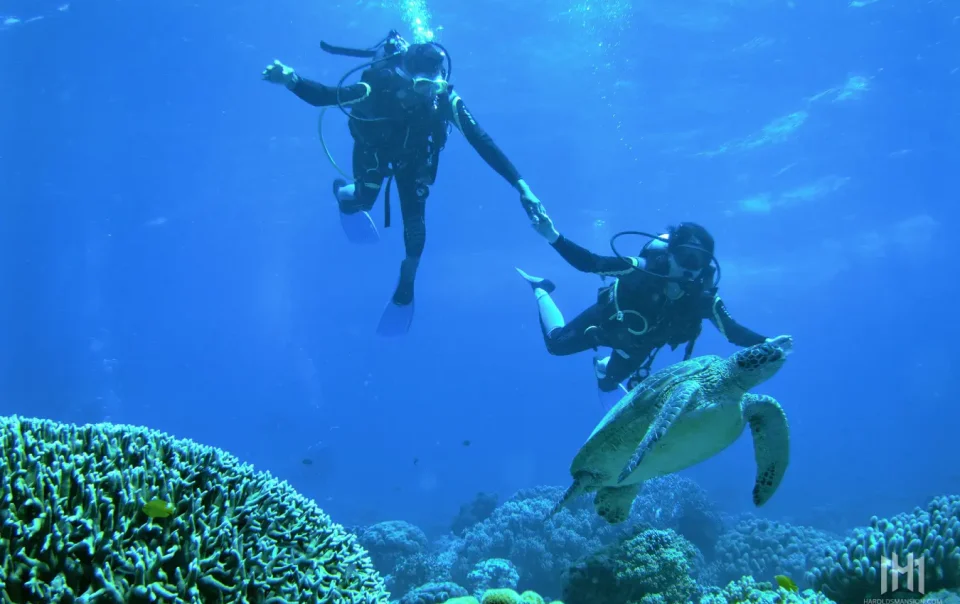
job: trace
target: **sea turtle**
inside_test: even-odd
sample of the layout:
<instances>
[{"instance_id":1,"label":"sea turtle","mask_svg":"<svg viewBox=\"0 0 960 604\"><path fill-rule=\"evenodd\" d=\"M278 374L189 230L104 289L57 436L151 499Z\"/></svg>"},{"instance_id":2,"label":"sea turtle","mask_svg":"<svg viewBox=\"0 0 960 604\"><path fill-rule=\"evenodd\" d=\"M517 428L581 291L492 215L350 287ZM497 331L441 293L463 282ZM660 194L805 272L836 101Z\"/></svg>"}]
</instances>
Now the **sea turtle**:
<instances>
[{"instance_id":1,"label":"sea turtle","mask_svg":"<svg viewBox=\"0 0 960 604\"><path fill-rule=\"evenodd\" d=\"M784 411L774 398L768 396L748 394L748 390L771 378L782 366L792 349L792 339L787 335L740 350L728 358L703 356L678 363L654 373L621 399L602 419L574 459L571 466L572 484L551 512L555 514L570 500L583 493L597 492L594 502L597 513L613 525L624 521L644 481L688 468L717 454L735 441L749 422L753 436L757 473L753 494L754 505L760 507L771 498L783 478L789 459L789 431Z\"/></svg>"}]
</instances>

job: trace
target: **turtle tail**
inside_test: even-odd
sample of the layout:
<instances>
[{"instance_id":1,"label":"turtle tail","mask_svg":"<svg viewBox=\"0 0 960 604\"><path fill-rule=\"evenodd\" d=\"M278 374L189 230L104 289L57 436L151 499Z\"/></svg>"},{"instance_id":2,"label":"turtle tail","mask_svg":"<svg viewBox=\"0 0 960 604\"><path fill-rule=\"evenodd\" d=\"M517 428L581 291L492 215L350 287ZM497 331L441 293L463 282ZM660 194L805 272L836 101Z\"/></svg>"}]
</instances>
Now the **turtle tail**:
<instances>
[{"instance_id":1,"label":"turtle tail","mask_svg":"<svg viewBox=\"0 0 960 604\"><path fill-rule=\"evenodd\" d=\"M584 481L580 478L576 478L569 488L565 492L560 499L548 514L547 519L552 517L561 511L561 510L569 501L585 492Z\"/></svg>"}]
</instances>

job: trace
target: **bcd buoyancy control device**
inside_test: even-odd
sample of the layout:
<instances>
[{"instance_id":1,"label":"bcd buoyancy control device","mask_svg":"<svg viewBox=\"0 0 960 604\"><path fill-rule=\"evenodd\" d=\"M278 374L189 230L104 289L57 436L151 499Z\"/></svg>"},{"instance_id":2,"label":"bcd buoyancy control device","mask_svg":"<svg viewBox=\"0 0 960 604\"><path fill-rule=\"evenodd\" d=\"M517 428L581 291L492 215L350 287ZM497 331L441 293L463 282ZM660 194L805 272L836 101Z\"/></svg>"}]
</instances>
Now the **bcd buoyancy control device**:
<instances>
[{"instance_id":1,"label":"bcd buoyancy control device","mask_svg":"<svg viewBox=\"0 0 960 604\"><path fill-rule=\"evenodd\" d=\"M320 42L321 49L330 54L365 59L369 60L349 70L341 77L336 86L337 98L336 106L350 119L365 122L373 122L389 120L394 118L368 118L357 116L347 111L340 99L340 93L347 78L358 71L383 63L388 64L393 63L400 64L405 54L410 49L410 45L395 28L376 44L366 49L357 49L332 45L324 41ZM318 135L325 154L335 169L349 182L355 182L355 178L340 168L326 144L323 132L323 121L327 108L322 108L318 120ZM390 170L387 176L384 204L384 227L387 228L391 225L390 194L394 177L393 170ZM448 80L452 72L452 60L445 47L437 42L429 42L442 51L447 63L443 76ZM439 149L433 149L428 154L432 160L429 168L435 178Z\"/></svg>"}]
</instances>

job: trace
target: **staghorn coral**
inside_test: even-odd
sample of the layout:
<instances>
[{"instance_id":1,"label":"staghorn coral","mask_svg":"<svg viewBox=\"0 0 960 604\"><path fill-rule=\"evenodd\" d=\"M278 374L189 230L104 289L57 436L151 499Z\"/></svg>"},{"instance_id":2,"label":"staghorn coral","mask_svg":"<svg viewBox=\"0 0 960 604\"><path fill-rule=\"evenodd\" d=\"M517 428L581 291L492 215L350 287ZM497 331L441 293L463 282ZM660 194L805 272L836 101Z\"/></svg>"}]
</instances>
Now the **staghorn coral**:
<instances>
[{"instance_id":1,"label":"staghorn coral","mask_svg":"<svg viewBox=\"0 0 960 604\"><path fill-rule=\"evenodd\" d=\"M0 474L0 598L5 602L71 602L77 600L109 604L167 601L206 602L304 602L337 601L370 604L387 603L388 595L364 548L312 502L286 484L222 451L144 428L106 423L76 426L46 420L0 417L0 453L5 471ZM151 521L140 508L154 497L169 501L176 506L175 516Z\"/></svg>"},{"instance_id":2,"label":"staghorn coral","mask_svg":"<svg viewBox=\"0 0 960 604\"><path fill-rule=\"evenodd\" d=\"M466 590L457 584L449 582L441 582L439 583L429 583L416 588L408 593L400 600L400 604L441 604L456 599L465 597L468 595Z\"/></svg>"},{"instance_id":3,"label":"staghorn coral","mask_svg":"<svg viewBox=\"0 0 960 604\"><path fill-rule=\"evenodd\" d=\"M519 581L519 574L513 563L508 560L500 558L491 558L477 563L473 570L467 575L467 583L473 594L479 596L494 586L498 586L515 589Z\"/></svg>"},{"instance_id":4,"label":"staghorn coral","mask_svg":"<svg viewBox=\"0 0 960 604\"><path fill-rule=\"evenodd\" d=\"M898 566L904 567L910 562L908 556L913 555L917 562L922 558L925 591L960 588L960 496L942 496L932 499L925 510L917 508L912 512L897 515L890 519L871 518L870 526L855 530L851 537L826 549L822 560L807 575L807 580L813 587L842 602L851 602L880 596L882 557L892 559L896 554ZM907 580L901 577L901 584Z\"/></svg>"},{"instance_id":5,"label":"staghorn coral","mask_svg":"<svg viewBox=\"0 0 960 604\"><path fill-rule=\"evenodd\" d=\"M706 593L696 600L700 604L836 604L822 594L809 590L798 593L790 592L769 583L757 583L751 576L745 576L738 580L730 582L725 588L708 588Z\"/></svg>"},{"instance_id":6,"label":"staghorn coral","mask_svg":"<svg viewBox=\"0 0 960 604\"><path fill-rule=\"evenodd\" d=\"M648 529L617 544L611 545L581 561L567 572L562 599L571 604L600 604L638 602L686 602L699 592L693 577L702 558L698 550L688 541L672 530Z\"/></svg>"},{"instance_id":7,"label":"staghorn coral","mask_svg":"<svg viewBox=\"0 0 960 604\"><path fill-rule=\"evenodd\" d=\"M718 579L723 583L734 581L743 576L770 577L779 574L800 578L833 540L833 536L810 527L797 526L761 518L751 515L743 515L731 530L722 536L716 546L716 561L713 566Z\"/></svg>"}]
</instances>

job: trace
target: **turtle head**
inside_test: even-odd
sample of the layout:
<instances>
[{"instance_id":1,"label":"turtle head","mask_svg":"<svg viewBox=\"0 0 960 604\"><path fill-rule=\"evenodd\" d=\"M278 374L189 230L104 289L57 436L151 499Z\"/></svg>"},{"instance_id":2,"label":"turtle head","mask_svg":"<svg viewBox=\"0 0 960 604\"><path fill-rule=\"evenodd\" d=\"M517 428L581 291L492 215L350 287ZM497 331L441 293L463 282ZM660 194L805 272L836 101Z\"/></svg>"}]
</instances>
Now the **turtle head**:
<instances>
[{"instance_id":1,"label":"turtle head","mask_svg":"<svg viewBox=\"0 0 960 604\"><path fill-rule=\"evenodd\" d=\"M764 382L774 375L784 364L788 355L792 352L792 338L788 336L780 336L738 351L729 359L738 383L747 391Z\"/></svg>"}]
</instances>

